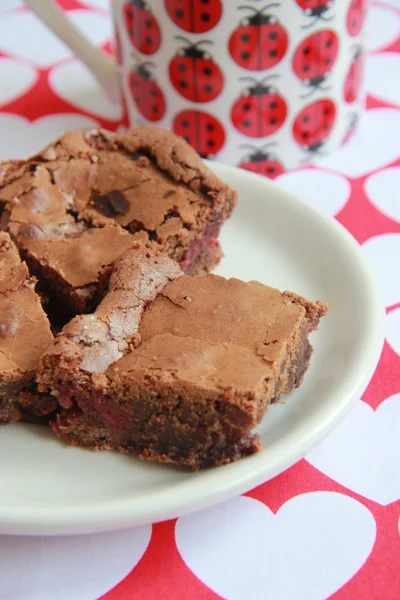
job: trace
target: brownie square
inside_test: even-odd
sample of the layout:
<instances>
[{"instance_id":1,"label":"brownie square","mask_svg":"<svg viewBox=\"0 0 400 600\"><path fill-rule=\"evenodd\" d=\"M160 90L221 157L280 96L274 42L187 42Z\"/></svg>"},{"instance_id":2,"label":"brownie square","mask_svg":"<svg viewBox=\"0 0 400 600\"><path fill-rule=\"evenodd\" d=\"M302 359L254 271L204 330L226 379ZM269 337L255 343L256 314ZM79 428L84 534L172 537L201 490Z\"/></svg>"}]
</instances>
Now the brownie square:
<instances>
[{"instance_id":1,"label":"brownie square","mask_svg":"<svg viewBox=\"0 0 400 600\"><path fill-rule=\"evenodd\" d=\"M308 338L328 309L322 302L313 303L290 292L282 292L255 282L245 282L212 275L188 277L175 262L155 251L138 244L116 261L108 293L93 315L81 315L72 320L56 338L54 343L42 358L39 378L43 392L50 390L57 397L61 410L53 427L55 432L69 443L96 449L106 448L132 452L142 458L185 465L194 468L224 464L255 452L261 448L261 441L253 431L270 404L300 385L308 367L312 351Z\"/></svg>"},{"instance_id":2,"label":"brownie square","mask_svg":"<svg viewBox=\"0 0 400 600\"><path fill-rule=\"evenodd\" d=\"M77 130L69 132L26 161L11 161L0 164L0 205L2 209L2 229L10 233L32 273L38 278L41 293L49 299L49 314L66 318L77 313L93 311L106 290L112 264L137 239L156 242L164 253L180 263L185 272L192 274L210 271L220 259L221 253L217 239L221 225L231 213L236 203L236 194L207 168L195 151L182 139L169 132L151 127L142 127L114 135L98 130Z\"/></svg>"},{"instance_id":3,"label":"brownie square","mask_svg":"<svg viewBox=\"0 0 400 600\"><path fill-rule=\"evenodd\" d=\"M36 386L36 374L40 357L53 341L53 337L48 320L42 308L40 299L35 290L35 279L30 277L26 264L21 261L17 251L8 234L1 232L0 237L0 422L5 423L15 422L22 418L33 420L51 413L57 404L54 398L39 393Z\"/></svg>"}]
</instances>

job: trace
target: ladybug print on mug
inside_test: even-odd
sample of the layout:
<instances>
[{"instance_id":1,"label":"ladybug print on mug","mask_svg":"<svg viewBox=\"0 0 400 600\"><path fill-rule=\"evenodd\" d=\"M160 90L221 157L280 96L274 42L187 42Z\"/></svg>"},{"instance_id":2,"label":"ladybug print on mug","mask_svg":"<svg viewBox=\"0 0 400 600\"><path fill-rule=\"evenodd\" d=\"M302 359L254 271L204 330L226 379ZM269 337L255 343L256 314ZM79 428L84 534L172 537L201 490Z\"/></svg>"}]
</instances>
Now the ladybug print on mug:
<instances>
[{"instance_id":1,"label":"ladybug print on mug","mask_svg":"<svg viewBox=\"0 0 400 600\"><path fill-rule=\"evenodd\" d=\"M128 0L124 5L124 22L132 45L143 54L150 55L157 51L161 42L161 35L158 23L151 11L147 2L143 0Z\"/></svg>"},{"instance_id":2,"label":"ladybug print on mug","mask_svg":"<svg viewBox=\"0 0 400 600\"><path fill-rule=\"evenodd\" d=\"M336 107L333 101L329 99L321 99L310 104L303 108L297 116L293 124L293 134L296 141L301 147L311 153L317 153L325 143L331 132L335 123L336 117Z\"/></svg>"},{"instance_id":3,"label":"ladybug print on mug","mask_svg":"<svg viewBox=\"0 0 400 600\"><path fill-rule=\"evenodd\" d=\"M352 36L356 36L360 33L363 26L366 13L366 0L350 0L346 21L346 25L348 33Z\"/></svg>"},{"instance_id":4,"label":"ladybug print on mug","mask_svg":"<svg viewBox=\"0 0 400 600\"><path fill-rule=\"evenodd\" d=\"M328 21L332 20L333 16L328 14L333 4L334 0L295 0L297 4L304 12L306 16L310 18L310 21L302 28L307 28L312 26L315 22L319 20Z\"/></svg>"},{"instance_id":5,"label":"ladybug print on mug","mask_svg":"<svg viewBox=\"0 0 400 600\"><path fill-rule=\"evenodd\" d=\"M242 77L239 81L249 81L252 83L236 101L232 107L231 116L232 122L238 131L244 135L254 138L265 137L274 133L280 129L285 121L287 113L287 106L285 101L275 86L269 85L266 82L272 77L266 77L261 81L257 81L250 77Z\"/></svg>"},{"instance_id":6,"label":"ladybug print on mug","mask_svg":"<svg viewBox=\"0 0 400 600\"><path fill-rule=\"evenodd\" d=\"M283 173L285 170L283 166L277 158L274 153L269 152L267 149L272 146L277 145L273 142L264 144L258 148L252 145L241 145L240 148L247 149L249 150L248 154L243 159L238 166L249 171L267 176L272 179Z\"/></svg>"},{"instance_id":7,"label":"ladybug print on mug","mask_svg":"<svg viewBox=\"0 0 400 600\"><path fill-rule=\"evenodd\" d=\"M165 0L166 9L172 21L182 29L188 32L195 33L203 33L209 31L216 26L220 19L222 14L222 4L221 0Z\"/></svg>"},{"instance_id":8,"label":"ladybug print on mug","mask_svg":"<svg viewBox=\"0 0 400 600\"><path fill-rule=\"evenodd\" d=\"M224 83L223 74L221 70L209 53L201 48L202 45L213 43L206 40L200 41L193 44L184 38L178 36L174 39L185 42L186 46L178 50L177 54L171 61L169 65L169 77L174 88L185 98L191 101L201 103L209 102L214 99L221 93Z\"/></svg>"},{"instance_id":9,"label":"ladybug print on mug","mask_svg":"<svg viewBox=\"0 0 400 600\"><path fill-rule=\"evenodd\" d=\"M256 138L270 136L280 129L286 119L287 113L287 104L276 87L268 84L267 81L272 78L268 76L259 82L253 78L243 77L240 81L249 81L252 83L235 102L232 107L231 114L231 119L236 129L241 133L249 137Z\"/></svg>"},{"instance_id":10,"label":"ladybug print on mug","mask_svg":"<svg viewBox=\"0 0 400 600\"><path fill-rule=\"evenodd\" d=\"M266 70L275 66L283 59L287 51L288 45L288 37L286 31L275 16L266 11L281 6L277 3L273 3L263 7L259 10L252 6L240 6L239 9L251 11L249 15L241 20L239 25L232 33L229 40L229 51L232 58L239 66L252 71Z\"/></svg>"},{"instance_id":11,"label":"ladybug print on mug","mask_svg":"<svg viewBox=\"0 0 400 600\"><path fill-rule=\"evenodd\" d=\"M344 98L346 102L350 104L354 102L358 99L362 83L363 77L363 56L361 47L357 46L355 50L354 56L345 80L344 87Z\"/></svg>"},{"instance_id":12,"label":"ladybug print on mug","mask_svg":"<svg viewBox=\"0 0 400 600\"><path fill-rule=\"evenodd\" d=\"M214 116L202 111L188 109L180 112L175 116L173 123L173 132L183 137L188 143L192 145L203 158L211 157L221 150L225 142L225 132L223 126Z\"/></svg>"},{"instance_id":13,"label":"ladybug print on mug","mask_svg":"<svg viewBox=\"0 0 400 600\"><path fill-rule=\"evenodd\" d=\"M333 31L328 29L316 32L309 36L300 43L293 56L293 71L303 84L311 88L311 92L315 89L325 89L321 86L326 80L335 63L338 53L339 43L337 34Z\"/></svg>"},{"instance_id":14,"label":"ladybug print on mug","mask_svg":"<svg viewBox=\"0 0 400 600\"><path fill-rule=\"evenodd\" d=\"M157 83L154 79L150 70L154 64L147 62L136 66L130 76L129 81L129 87L138 112L143 116L150 121L155 122L159 121L165 114L166 105L164 95Z\"/></svg>"}]
</instances>

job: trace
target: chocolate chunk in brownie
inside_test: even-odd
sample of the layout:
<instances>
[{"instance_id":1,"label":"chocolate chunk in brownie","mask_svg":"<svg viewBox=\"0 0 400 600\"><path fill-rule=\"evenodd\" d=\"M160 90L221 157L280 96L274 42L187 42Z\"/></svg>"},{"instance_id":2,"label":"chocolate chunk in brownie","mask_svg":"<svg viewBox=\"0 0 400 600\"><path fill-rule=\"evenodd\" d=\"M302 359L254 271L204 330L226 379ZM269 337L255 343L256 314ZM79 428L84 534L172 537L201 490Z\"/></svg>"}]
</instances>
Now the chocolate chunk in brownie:
<instances>
[{"instance_id":1,"label":"chocolate chunk in brownie","mask_svg":"<svg viewBox=\"0 0 400 600\"><path fill-rule=\"evenodd\" d=\"M43 391L51 390L57 397L61 410L52 428L69 443L97 449L106 448L132 452L144 458L190 466L195 469L204 466L225 464L261 449L261 441L253 431L270 404L300 385L308 367L312 349L308 340L309 333L317 327L320 319L327 311L326 305L309 301L290 292L283 293L254 281L248 282L208 275L190 277L183 274L175 262L138 244L116 261L108 293L93 315L79 315L66 326L42 358L39 378Z\"/></svg>"},{"instance_id":2,"label":"chocolate chunk in brownie","mask_svg":"<svg viewBox=\"0 0 400 600\"><path fill-rule=\"evenodd\" d=\"M51 413L57 405L55 398L38 392L35 379L40 357L53 340L48 320L42 308L40 299L35 291L35 279L30 277L25 263L21 261L17 251L8 234L1 232L0 237L0 422L5 423L15 422L22 418L33 420Z\"/></svg>"},{"instance_id":3,"label":"chocolate chunk in brownie","mask_svg":"<svg viewBox=\"0 0 400 600\"><path fill-rule=\"evenodd\" d=\"M222 256L217 239L221 225L231 213L236 202L236 194L207 168L195 151L182 139L169 132L155 128L141 127L115 136L99 130L77 130L69 132L26 161L11 161L0 164L0 204L3 209L1 227L11 234L33 274L38 278L41 291L53 301L49 313L70 315L94 310L106 289L112 263L137 239L157 243L164 253L179 262L184 270L190 274L210 271Z\"/></svg>"}]
</instances>

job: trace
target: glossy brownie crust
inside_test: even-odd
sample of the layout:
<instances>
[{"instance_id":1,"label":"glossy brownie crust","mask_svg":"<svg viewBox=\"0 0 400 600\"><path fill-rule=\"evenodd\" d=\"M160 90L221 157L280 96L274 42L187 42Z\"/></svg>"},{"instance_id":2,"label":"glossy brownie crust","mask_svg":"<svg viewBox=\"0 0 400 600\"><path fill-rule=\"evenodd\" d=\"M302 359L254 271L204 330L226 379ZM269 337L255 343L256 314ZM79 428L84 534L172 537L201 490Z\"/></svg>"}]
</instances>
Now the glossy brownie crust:
<instances>
[{"instance_id":1,"label":"glossy brownie crust","mask_svg":"<svg viewBox=\"0 0 400 600\"><path fill-rule=\"evenodd\" d=\"M23 419L36 421L52 412L57 404L54 398L38 392L36 384L36 372L41 354L46 350L53 340L48 320L42 308L40 300L35 291L35 279L30 277L26 264L21 261L17 251L8 234L1 232L0 237L0 423L10 423Z\"/></svg>"},{"instance_id":2,"label":"glossy brownie crust","mask_svg":"<svg viewBox=\"0 0 400 600\"><path fill-rule=\"evenodd\" d=\"M236 205L236 194L209 170L194 150L182 139L169 132L155 128L142 127L119 134L111 134L98 130L77 130L69 132L26 161L11 161L0 163L0 207L2 211L1 228L10 233L33 275L38 278L40 292L49 299L48 311L53 316L63 313L65 317L94 310L106 290L113 262L138 239L157 243L165 254L182 264L182 269L191 274L209 272L222 257L217 240L221 226Z\"/></svg>"},{"instance_id":3,"label":"glossy brownie crust","mask_svg":"<svg viewBox=\"0 0 400 600\"><path fill-rule=\"evenodd\" d=\"M252 432L270 404L300 385L308 366L312 350L308 340L309 333L317 327L319 320L327 311L327 305L310 302L290 292L283 293L256 282L245 283L212 275L187 277L173 260L138 244L118 260L111 278L109 291L93 315L81 315L72 320L56 338L54 343L42 358L39 378L43 392L51 391L57 397L61 410L53 427L56 433L70 444L78 444L95 449L117 449L134 453L143 458L189 466L194 469L227 463L260 450L262 441Z\"/></svg>"}]
</instances>

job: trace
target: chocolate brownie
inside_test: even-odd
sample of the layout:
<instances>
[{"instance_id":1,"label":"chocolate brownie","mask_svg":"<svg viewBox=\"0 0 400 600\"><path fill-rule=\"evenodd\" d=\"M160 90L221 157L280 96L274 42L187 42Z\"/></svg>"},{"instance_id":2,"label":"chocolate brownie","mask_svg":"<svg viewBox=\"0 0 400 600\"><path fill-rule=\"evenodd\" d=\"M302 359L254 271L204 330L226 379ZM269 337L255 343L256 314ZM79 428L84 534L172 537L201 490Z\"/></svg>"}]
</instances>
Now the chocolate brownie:
<instances>
[{"instance_id":1,"label":"chocolate brownie","mask_svg":"<svg viewBox=\"0 0 400 600\"><path fill-rule=\"evenodd\" d=\"M253 431L270 404L300 385L308 367L312 349L308 340L309 333L317 328L320 318L328 311L325 304L311 302L290 292L283 293L254 281L246 283L213 275L186 276L174 261L138 244L116 261L108 292L94 314L78 316L66 325L42 358L39 378L43 391L50 390L57 397L61 410L53 427L55 432L69 443L96 449L116 449L132 452L143 458L189 466L193 468L227 463L258 451L262 442Z\"/></svg>"},{"instance_id":2,"label":"chocolate brownie","mask_svg":"<svg viewBox=\"0 0 400 600\"><path fill-rule=\"evenodd\" d=\"M149 127L141 127L117 135L98 130L77 130L69 132L26 161L12 161L0 163L0 204L3 210L1 228L11 234L33 274L39 279L40 291L51 300L50 314L72 315L93 310L106 290L112 263L137 239L154 241L159 244L163 252L180 263L185 272L192 274L210 271L222 256L217 239L221 225L231 213L236 203L236 194L207 168L195 151L182 139L167 131Z\"/></svg>"},{"instance_id":3,"label":"chocolate brownie","mask_svg":"<svg viewBox=\"0 0 400 600\"><path fill-rule=\"evenodd\" d=\"M40 299L35 291L35 279L30 277L25 263L21 261L17 251L8 234L1 232L0 239L0 422L8 423L17 421L21 418L32 420L51 413L57 405L54 398L37 392L35 379L40 357L53 341L48 320L42 308Z\"/></svg>"}]
</instances>

